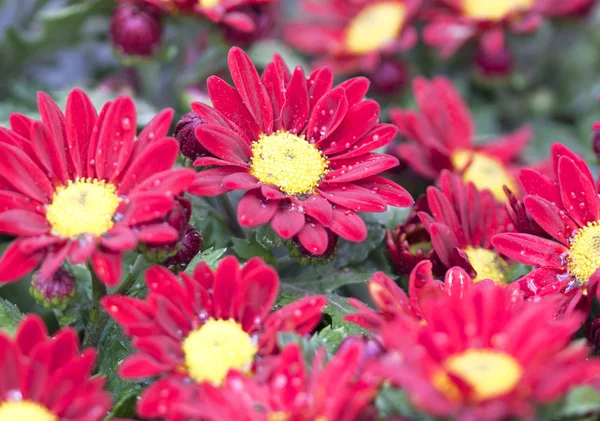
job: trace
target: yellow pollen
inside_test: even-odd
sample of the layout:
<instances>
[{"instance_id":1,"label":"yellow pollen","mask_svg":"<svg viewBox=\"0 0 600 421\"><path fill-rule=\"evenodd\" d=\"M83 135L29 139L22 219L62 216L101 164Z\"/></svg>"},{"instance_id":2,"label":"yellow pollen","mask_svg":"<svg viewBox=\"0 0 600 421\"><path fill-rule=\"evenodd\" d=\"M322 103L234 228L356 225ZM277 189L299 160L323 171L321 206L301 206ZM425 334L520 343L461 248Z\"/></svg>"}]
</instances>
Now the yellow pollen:
<instances>
[{"instance_id":1,"label":"yellow pollen","mask_svg":"<svg viewBox=\"0 0 600 421\"><path fill-rule=\"evenodd\" d=\"M534 4L536 0L464 0L463 7L464 14L474 19L487 20L492 20L496 21L501 20L513 13L524 11L531 8Z\"/></svg>"},{"instance_id":2,"label":"yellow pollen","mask_svg":"<svg viewBox=\"0 0 600 421\"><path fill-rule=\"evenodd\" d=\"M272 412L268 414L267 419L267 421L288 421L290 417L288 413L281 411L275 411L277 412Z\"/></svg>"},{"instance_id":3,"label":"yellow pollen","mask_svg":"<svg viewBox=\"0 0 600 421\"><path fill-rule=\"evenodd\" d=\"M586 227L581 228L576 232L571 241L567 262L570 275L581 284L587 283L589 279L600 266L600 221L596 221L592 223L588 223Z\"/></svg>"},{"instance_id":4,"label":"yellow pollen","mask_svg":"<svg viewBox=\"0 0 600 421\"><path fill-rule=\"evenodd\" d=\"M113 227L113 216L119 205L120 200L116 193L116 187L101 180L86 178L79 178L74 182L70 180L66 186L58 187L53 196L51 204L47 206L46 217L52 228L53 233L66 238L75 237L83 234L102 235Z\"/></svg>"},{"instance_id":5,"label":"yellow pollen","mask_svg":"<svg viewBox=\"0 0 600 421\"><path fill-rule=\"evenodd\" d=\"M192 332L184 341L182 345L185 356L185 365L190 376L197 382L209 381L215 384L220 384L231 369L243 372L249 372L251 368L257 348L249 334L244 331L240 325L232 319L222 320L210 319L198 329Z\"/></svg>"},{"instance_id":6,"label":"yellow pollen","mask_svg":"<svg viewBox=\"0 0 600 421\"><path fill-rule=\"evenodd\" d=\"M498 254L491 250L483 248L477 248L468 246L464 250L473 268L477 273L477 277L472 281L477 282L486 279L490 279L499 285L505 285L509 267L508 263L501 258Z\"/></svg>"},{"instance_id":7,"label":"yellow pollen","mask_svg":"<svg viewBox=\"0 0 600 421\"><path fill-rule=\"evenodd\" d=\"M506 353L490 349L470 349L461 353L450 356L444 363L445 372L441 371L435 374L432 379L434 386L452 400L457 401L462 400L459 389L446 373L451 374L461 379L471 387L471 393L467 400L473 402L479 402L503 396L513 391L521 379L523 372L521 365L515 358Z\"/></svg>"},{"instance_id":8,"label":"yellow pollen","mask_svg":"<svg viewBox=\"0 0 600 421\"><path fill-rule=\"evenodd\" d=\"M480 190L488 189L498 201L503 202L507 200L503 188L504 184L512 191L518 191L518 186L515 179L507 170L500 160L485 154L462 149L455 151L451 157L451 163L456 170L463 172L462 175L464 181L473 183L476 188Z\"/></svg>"},{"instance_id":9,"label":"yellow pollen","mask_svg":"<svg viewBox=\"0 0 600 421\"><path fill-rule=\"evenodd\" d=\"M403 26L406 16L406 8L403 3L396 1L383 1L365 7L360 11L349 25L346 34L346 47L349 52L355 54L365 54L377 51L394 41L398 36Z\"/></svg>"},{"instance_id":10,"label":"yellow pollen","mask_svg":"<svg viewBox=\"0 0 600 421\"><path fill-rule=\"evenodd\" d=\"M218 5L220 5L219 4L221 0L198 0L201 7L206 8L212 8Z\"/></svg>"},{"instance_id":11,"label":"yellow pollen","mask_svg":"<svg viewBox=\"0 0 600 421\"><path fill-rule=\"evenodd\" d=\"M262 183L275 185L279 187L281 191L289 195L307 194L312 193L327 173L329 162L321 151L303 138L282 130L270 135L261 135L258 141L252 143L251 173Z\"/></svg>"},{"instance_id":12,"label":"yellow pollen","mask_svg":"<svg viewBox=\"0 0 600 421\"><path fill-rule=\"evenodd\" d=\"M0 420L5 421L59 421L58 416L49 411L47 408L35 402L29 401L9 401L5 402L0 402Z\"/></svg>"}]
</instances>

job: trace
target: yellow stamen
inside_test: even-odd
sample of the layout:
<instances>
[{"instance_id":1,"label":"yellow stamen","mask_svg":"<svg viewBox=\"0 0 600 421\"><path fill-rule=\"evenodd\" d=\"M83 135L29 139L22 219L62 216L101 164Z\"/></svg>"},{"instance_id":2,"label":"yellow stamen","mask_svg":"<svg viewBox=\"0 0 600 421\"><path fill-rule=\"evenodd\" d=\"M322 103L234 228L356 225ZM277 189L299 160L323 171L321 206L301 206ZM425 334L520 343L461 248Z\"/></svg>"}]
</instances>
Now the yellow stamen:
<instances>
[{"instance_id":1,"label":"yellow stamen","mask_svg":"<svg viewBox=\"0 0 600 421\"><path fill-rule=\"evenodd\" d=\"M474 19L487 20L502 20L511 14L528 10L533 6L536 0L464 0L463 7L464 14Z\"/></svg>"},{"instance_id":2,"label":"yellow stamen","mask_svg":"<svg viewBox=\"0 0 600 421\"><path fill-rule=\"evenodd\" d=\"M114 224L113 217L119 205L120 200L116 193L116 187L101 180L79 178L74 182L70 180L66 186L58 187L53 196L51 204L47 206L46 217L52 228L53 234L67 238L74 237L84 234L91 234L98 237L110 230Z\"/></svg>"},{"instance_id":3,"label":"yellow stamen","mask_svg":"<svg viewBox=\"0 0 600 421\"><path fill-rule=\"evenodd\" d=\"M259 139L252 144L251 172L261 183L277 185L285 193L289 195L308 194L313 192L328 171L329 162L321 151L303 138L287 132L279 131L270 135L261 135Z\"/></svg>"},{"instance_id":4,"label":"yellow stamen","mask_svg":"<svg viewBox=\"0 0 600 421\"><path fill-rule=\"evenodd\" d=\"M282 411L275 411L277 412L272 412L267 415L267 421L288 421L290 417L291 416L287 413Z\"/></svg>"},{"instance_id":5,"label":"yellow stamen","mask_svg":"<svg viewBox=\"0 0 600 421\"><path fill-rule=\"evenodd\" d=\"M506 196L503 190L504 184L512 191L518 191L518 186L516 181L503 164L498 159L482 153L474 152L470 150L456 150L451 157L451 161L454 168L459 171L463 171L462 177L465 182L472 182L477 189L483 190L488 188L497 200L502 202L506 201Z\"/></svg>"},{"instance_id":6,"label":"yellow stamen","mask_svg":"<svg viewBox=\"0 0 600 421\"><path fill-rule=\"evenodd\" d=\"M469 349L461 353L450 356L444 363L445 372L441 371L434 375L432 381L435 386L451 400L460 401L461 396L458 388L445 373L450 373L466 382L472 389L471 394L468 398L469 401L478 402L496 398L507 394L513 391L522 377L523 370L519 362L509 354L491 349Z\"/></svg>"},{"instance_id":7,"label":"yellow stamen","mask_svg":"<svg viewBox=\"0 0 600 421\"><path fill-rule=\"evenodd\" d=\"M59 421L58 416L49 411L47 408L35 402L29 401L8 401L0 403L0 420L5 421Z\"/></svg>"},{"instance_id":8,"label":"yellow stamen","mask_svg":"<svg viewBox=\"0 0 600 421\"><path fill-rule=\"evenodd\" d=\"M349 52L355 54L365 54L377 51L393 41L397 38L403 26L406 16L406 8L404 4L396 1L382 1L365 7L353 20L348 27L346 35L346 46Z\"/></svg>"},{"instance_id":9,"label":"yellow stamen","mask_svg":"<svg viewBox=\"0 0 600 421\"><path fill-rule=\"evenodd\" d=\"M483 248L469 247L464 250L473 268L477 273L477 277L472 281L477 282L486 279L490 279L499 285L504 285L506 282L509 269L508 263L501 258L498 254L491 250Z\"/></svg>"},{"instance_id":10,"label":"yellow stamen","mask_svg":"<svg viewBox=\"0 0 600 421\"><path fill-rule=\"evenodd\" d=\"M192 332L184 341L182 345L185 356L186 368L190 376L197 382L209 381L216 384L220 384L231 369L245 372L249 372L251 368L257 348L250 335L243 330L240 324L231 319L223 320L216 320L211 318L198 329Z\"/></svg>"},{"instance_id":11,"label":"yellow stamen","mask_svg":"<svg viewBox=\"0 0 600 421\"><path fill-rule=\"evenodd\" d=\"M220 5L219 4L221 0L198 0L201 7L206 8L212 8L218 5Z\"/></svg>"},{"instance_id":12,"label":"yellow stamen","mask_svg":"<svg viewBox=\"0 0 600 421\"><path fill-rule=\"evenodd\" d=\"M568 267L570 275L581 284L587 283L589 279L600 266L600 221L596 221L592 223L588 223L586 227L580 228L575 234L571 240L570 248L567 260Z\"/></svg>"}]
</instances>

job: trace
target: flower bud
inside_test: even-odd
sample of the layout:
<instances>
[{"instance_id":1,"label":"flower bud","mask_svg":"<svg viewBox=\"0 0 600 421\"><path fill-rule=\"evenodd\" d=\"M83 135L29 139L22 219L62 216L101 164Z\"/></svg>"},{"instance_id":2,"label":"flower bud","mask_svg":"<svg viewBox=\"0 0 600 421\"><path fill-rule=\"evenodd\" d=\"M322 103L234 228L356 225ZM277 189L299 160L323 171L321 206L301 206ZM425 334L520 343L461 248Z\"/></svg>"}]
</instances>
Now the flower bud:
<instances>
[{"instance_id":1,"label":"flower bud","mask_svg":"<svg viewBox=\"0 0 600 421\"><path fill-rule=\"evenodd\" d=\"M600 163L600 125L597 126L599 126L597 130L594 130L594 131L592 139L592 146L598 162Z\"/></svg>"},{"instance_id":2,"label":"flower bud","mask_svg":"<svg viewBox=\"0 0 600 421\"><path fill-rule=\"evenodd\" d=\"M30 290L31 295L35 298L38 303L47 308L54 308L64 310L76 294L76 281L73 275L67 270L63 268L59 268L50 278L42 278L39 272L35 272L32 279Z\"/></svg>"},{"instance_id":3,"label":"flower bud","mask_svg":"<svg viewBox=\"0 0 600 421\"><path fill-rule=\"evenodd\" d=\"M371 81L373 89L381 94L389 95L397 93L403 90L407 85L410 79L408 68L402 61L393 59L384 59L373 72L371 72L368 76Z\"/></svg>"},{"instance_id":4,"label":"flower bud","mask_svg":"<svg viewBox=\"0 0 600 421\"><path fill-rule=\"evenodd\" d=\"M331 231L327 229L328 240L328 244L325 252L321 255L315 255L308 250L295 238L284 242L285 246L288 248L290 257L303 265L322 264L329 264L334 260L339 240L339 236Z\"/></svg>"},{"instance_id":5,"label":"flower bud","mask_svg":"<svg viewBox=\"0 0 600 421\"><path fill-rule=\"evenodd\" d=\"M244 48L248 47L257 40L268 37L273 31L276 21L276 16L272 6L274 5L264 4L266 5L247 5L236 9L236 13L243 13L253 22L253 29L249 32L245 32L235 28L227 24L220 24L219 28L223 34L223 38L230 44Z\"/></svg>"},{"instance_id":6,"label":"flower bud","mask_svg":"<svg viewBox=\"0 0 600 421\"><path fill-rule=\"evenodd\" d=\"M137 3L123 3L118 6L113 13L111 20L110 32L112 41L115 46L124 53L129 55L144 56L150 56L159 45L161 41L162 33L162 26L161 15L157 10Z\"/></svg>"},{"instance_id":7,"label":"flower bud","mask_svg":"<svg viewBox=\"0 0 600 421\"><path fill-rule=\"evenodd\" d=\"M201 156L207 155L208 151L203 147L197 139L195 134L195 130L200 124L205 124L207 123L194 113L190 112L183 115L182 117L175 127L174 136L179 142L182 155L193 161Z\"/></svg>"},{"instance_id":8,"label":"flower bud","mask_svg":"<svg viewBox=\"0 0 600 421\"><path fill-rule=\"evenodd\" d=\"M508 49L504 48L495 52L486 51L485 49L480 47L475 53L474 62L476 69L484 76L490 78L502 78L508 76L513 71L514 63L513 55Z\"/></svg>"},{"instance_id":9,"label":"flower bud","mask_svg":"<svg viewBox=\"0 0 600 421\"><path fill-rule=\"evenodd\" d=\"M176 254L168 258L163 264L175 273L185 270L194 257L202 250L203 241L201 233L192 225L187 225L185 233L181 242L180 247Z\"/></svg>"}]
</instances>

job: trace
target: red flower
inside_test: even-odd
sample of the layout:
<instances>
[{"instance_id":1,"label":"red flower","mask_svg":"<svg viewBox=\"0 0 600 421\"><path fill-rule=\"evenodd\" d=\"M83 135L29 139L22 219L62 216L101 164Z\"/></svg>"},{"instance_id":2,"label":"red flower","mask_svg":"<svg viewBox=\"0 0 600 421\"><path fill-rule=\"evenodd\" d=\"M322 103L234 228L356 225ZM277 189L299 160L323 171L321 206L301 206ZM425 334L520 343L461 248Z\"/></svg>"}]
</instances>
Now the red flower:
<instances>
[{"instance_id":1,"label":"red flower","mask_svg":"<svg viewBox=\"0 0 600 421\"><path fill-rule=\"evenodd\" d=\"M478 191L472 183L465 184L460 177L445 170L441 174L439 187L430 186L427 190L427 198L430 212L419 212L420 219L431 238L431 244L437 259L444 267L460 266L478 281L484 279L492 279L496 282L505 283L509 265L492 248L491 239L494 234L506 231L508 219L504 206L495 201L489 190Z\"/></svg>"},{"instance_id":2,"label":"red flower","mask_svg":"<svg viewBox=\"0 0 600 421\"><path fill-rule=\"evenodd\" d=\"M568 293L583 287L582 294L587 294L589 280L600 265L600 252L598 239L600 235L600 204L595 181L584 160L561 144L554 144L551 149L552 160L557 182L537 172L529 169L521 170L520 181L527 194L524 199L524 205L535 222L549 235L551 239L535 235L522 233L509 233L496 235L491 242L502 253L514 260L537 268L520 280L521 287L528 295L544 295L558 291Z\"/></svg>"},{"instance_id":3,"label":"red flower","mask_svg":"<svg viewBox=\"0 0 600 421\"><path fill-rule=\"evenodd\" d=\"M383 212L388 206L410 206L414 201L401 186L376 175L398 164L397 159L389 155L371 153L386 144L397 134L394 125L378 124L379 107L376 102L362 99L370 84L365 78L351 79L332 89L333 75L329 68L319 68L307 78L299 66L291 74L280 57L268 64L261 78L247 55L241 49L233 48L229 54L229 65L235 88L215 76L208 79L208 90L215 108L199 103L192 103L192 109L205 123L196 128L198 141L215 157L201 157L194 162L197 167L211 165L216 167L200 172L189 193L205 196L218 195L231 190L249 190L238 204L238 219L243 226L253 227L268 223L278 235L285 239L295 238L313 255L322 255L328 248L328 231L352 241L363 241L367 233L366 226L356 212Z\"/></svg>"},{"instance_id":4,"label":"red flower","mask_svg":"<svg viewBox=\"0 0 600 421\"><path fill-rule=\"evenodd\" d=\"M194 172L187 169L171 169L178 155L178 142L166 136L174 111L164 110L136 137L136 117L135 106L131 98L123 96L105 105L99 115L84 92L75 89L69 96L65 115L46 93L38 94L38 105L42 121L35 121L17 113L10 116L11 130L0 128L0 233L17 237L0 259L0 282L15 281L31 271L40 263L39 276L48 280L67 258L73 265L90 261L98 277L110 287L120 281L123 252L135 249L139 242L155 245L173 242L180 237L176 230L161 223L151 224L146 223L166 214L173 206L174 197L184 190L193 180Z\"/></svg>"},{"instance_id":5,"label":"red flower","mask_svg":"<svg viewBox=\"0 0 600 421\"><path fill-rule=\"evenodd\" d=\"M257 358L277 351L276 337L279 332L291 331L301 334L309 333L319 322L326 299L321 296L306 297L271 313L279 288L279 279L276 272L259 258L252 258L242 269L235 257L224 258L214 273L203 261L195 268L193 276L181 273L182 283L165 267L155 266L147 270L146 281L150 292L145 300L122 296L106 296L102 302L104 308L123 328L126 335L133 337L133 344L137 352L126 359L120 367L120 375L126 378L146 378L158 375L200 382L208 381L219 384L231 368L250 373ZM150 418L168 416L168 405L158 405L154 398L160 385L151 387L144 393L138 407L139 416Z\"/></svg>"},{"instance_id":6,"label":"red flower","mask_svg":"<svg viewBox=\"0 0 600 421\"><path fill-rule=\"evenodd\" d=\"M357 340L345 346L325 364L324 359L324 349L319 350L313 360L312 367L306 367L302 350L297 344L291 344L286 347L272 364L270 377L263 383L237 372L231 372L222 386L218 387L207 383L201 384L199 403L192 402L182 407L181 412L186 413L188 417L210 421L310 421L321 420L352 421L357 420L361 412L371 403L377 392L377 383L361 369L365 352L364 345Z\"/></svg>"},{"instance_id":7,"label":"red flower","mask_svg":"<svg viewBox=\"0 0 600 421\"><path fill-rule=\"evenodd\" d=\"M255 30L256 26L254 17L243 10L249 6L260 5L277 2L280 0L143 0L148 4L165 12L170 14L183 13L203 16L215 23L224 24L243 32L251 32Z\"/></svg>"},{"instance_id":8,"label":"red flower","mask_svg":"<svg viewBox=\"0 0 600 421\"><path fill-rule=\"evenodd\" d=\"M588 359L588 349L580 342L569 346L569 341L579 321L571 317L555 322L556 300L548 298L536 302L524 301L517 291L495 285L490 280L474 284L465 272L444 287L452 290L421 301L420 305L424 321L417 329L406 334L403 323L391 322L381 330L388 355L380 360L382 364L376 370L383 378L404 389L418 409L434 416L458 419L504 420L511 418L527 419L534 418L537 404L548 404L559 398L575 385L590 382L600 377L600 359Z\"/></svg>"},{"instance_id":9,"label":"red flower","mask_svg":"<svg viewBox=\"0 0 600 421\"><path fill-rule=\"evenodd\" d=\"M480 52L486 56L493 57L506 52L505 39L505 30L518 34L529 33L536 31L544 19L575 14L590 5L595 0L508 0L497 2L474 0L439 0L440 7L431 11L430 20L424 31L424 40L428 45L438 48L443 57L450 57L469 40L476 39L479 45Z\"/></svg>"},{"instance_id":10,"label":"red flower","mask_svg":"<svg viewBox=\"0 0 600 421\"><path fill-rule=\"evenodd\" d=\"M421 7L422 0L302 0L301 5L308 17L305 21L288 24L284 34L287 41L296 48L305 53L322 57L322 63L330 65L338 72L349 73L359 70L373 72L378 66L383 55L411 49L416 45L418 36L412 22Z\"/></svg>"},{"instance_id":11,"label":"red flower","mask_svg":"<svg viewBox=\"0 0 600 421\"><path fill-rule=\"evenodd\" d=\"M391 119L399 128L401 133L408 141L396 147L395 153L420 175L430 179L435 179L443 169L460 172L465 181L470 181L479 189L489 189L500 202L506 200L502 187L506 185L513 191L517 191L518 185L513 173L515 162L532 137L532 130L526 126L511 134L491 141L483 146L474 146L474 122L468 108L450 81L440 76L429 81L423 78L414 79L413 91L421 112L397 109L391 111Z\"/></svg>"},{"instance_id":12,"label":"red flower","mask_svg":"<svg viewBox=\"0 0 600 421\"><path fill-rule=\"evenodd\" d=\"M115 9L111 17L110 36L115 47L124 53L129 55L150 56L160 45L163 31L161 15L156 8L147 7L137 2L124 2Z\"/></svg>"},{"instance_id":13,"label":"red flower","mask_svg":"<svg viewBox=\"0 0 600 421\"><path fill-rule=\"evenodd\" d=\"M36 315L30 315L21 320L14 339L0 331L0 370L2 377L0 384L0 419L4 421L21 421L25 420L46 421L102 421L111 407L111 398L109 393L103 390L105 380L100 377L91 378L96 356L95 350L89 348L80 354L77 333L71 329L62 329L53 338L49 337L43 321Z\"/></svg>"}]
</instances>

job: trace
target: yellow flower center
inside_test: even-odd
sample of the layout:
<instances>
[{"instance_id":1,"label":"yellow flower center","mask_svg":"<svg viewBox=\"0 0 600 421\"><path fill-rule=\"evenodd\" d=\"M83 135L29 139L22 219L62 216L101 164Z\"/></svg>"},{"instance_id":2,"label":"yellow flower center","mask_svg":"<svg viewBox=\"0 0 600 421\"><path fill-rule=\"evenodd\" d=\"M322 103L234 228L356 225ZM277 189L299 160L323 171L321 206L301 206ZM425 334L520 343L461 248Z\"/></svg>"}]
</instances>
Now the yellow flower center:
<instances>
[{"instance_id":1,"label":"yellow flower center","mask_svg":"<svg viewBox=\"0 0 600 421\"><path fill-rule=\"evenodd\" d=\"M281 411L278 411L274 412L270 412L267 416L267 421L288 421L290 417L288 413Z\"/></svg>"},{"instance_id":2,"label":"yellow flower center","mask_svg":"<svg viewBox=\"0 0 600 421\"><path fill-rule=\"evenodd\" d=\"M451 163L456 170L463 171L463 180L466 182L472 182L478 190L488 189L498 201L504 202L507 199L502 186L506 185L511 191L518 191L518 186L515 179L506 169L502 162L497 159L482 153L479 153L468 150L456 150L451 157Z\"/></svg>"},{"instance_id":3,"label":"yellow flower center","mask_svg":"<svg viewBox=\"0 0 600 421\"><path fill-rule=\"evenodd\" d=\"M206 8L212 8L216 6L220 3L221 0L198 0L201 7Z\"/></svg>"},{"instance_id":4,"label":"yellow flower center","mask_svg":"<svg viewBox=\"0 0 600 421\"><path fill-rule=\"evenodd\" d=\"M197 382L209 381L215 384L220 384L224 379L229 371L233 369L244 372L249 372L251 368L257 348L249 334L244 331L240 325L232 319L222 320L210 319L198 329L192 332L184 341L182 347L185 355L186 367L190 376Z\"/></svg>"},{"instance_id":5,"label":"yellow flower center","mask_svg":"<svg viewBox=\"0 0 600 421\"><path fill-rule=\"evenodd\" d=\"M523 11L532 7L536 0L464 0L463 7L464 14L474 19L487 20L493 20L495 21L503 19L512 13Z\"/></svg>"},{"instance_id":6,"label":"yellow flower center","mask_svg":"<svg viewBox=\"0 0 600 421\"><path fill-rule=\"evenodd\" d=\"M436 373L432 381L435 386L450 399L456 401L461 399L459 390L446 373L450 373L466 382L472 389L469 401L478 402L499 397L509 393L515 389L523 374L522 366L510 355L506 353L489 349L470 349L461 353L450 356L444 363L445 372Z\"/></svg>"},{"instance_id":7,"label":"yellow flower center","mask_svg":"<svg viewBox=\"0 0 600 421\"><path fill-rule=\"evenodd\" d=\"M585 284L597 269L600 268L600 221L595 221L582 228L577 231L571 240L570 248L567 260L568 267L570 275L580 284Z\"/></svg>"},{"instance_id":8,"label":"yellow flower center","mask_svg":"<svg viewBox=\"0 0 600 421\"><path fill-rule=\"evenodd\" d=\"M464 250L473 268L477 273L477 277L472 281L477 282L486 279L490 279L499 285L504 285L506 282L509 269L508 263L501 258L498 254L493 251L487 249L469 246Z\"/></svg>"},{"instance_id":9,"label":"yellow flower center","mask_svg":"<svg viewBox=\"0 0 600 421\"><path fill-rule=\"evenodd\" d=\"M58 187L53 196L51 204L47 206L46 217L56 235L69 238L85 234L100 236L112 228L114 214L119 205L120 200L116 193L116 187L101 180L79 178L74 182L70 180L66 186Z\"/></svg>"},{"instance_id":10,"label":"yellow flower center","mask_svg":"<svg viewBox=\"0 0 600 421\"><path fill-rule=\"evenodd\" d=\"M5 421L59 421L58 416L49 411L47 408L37 403L30 401L9 401L0 403L0 420Z\"/></svg>"},{"instance_id":11,"label":"yellow flower center","mask_svg":"<svg viewBox=\"0 0 600 421\"><path fill-rule=\"evenodd\" d=\"M400 32L404 23L406 16L406 8L403 3L392 1L384 1L367 6L360 11L349 25L346 34L346 46L349 52L355 54L365 54L379 50L387 44L395 40Z\"/></svg>"},{"instance_id":12,"label":"yellow flower center","mask_svg":"<svg viewBox=\"0 0 600 421\"><path fill-rule=\"evenodd\" d=\"M270 135L261 135L258 141L252 143L251 173L262 183L276 185L285 193L289 195L306 194L312 193L328 171L329 162L321 151L303 138L282 130Z\"/></svg>"}]
</instances>

